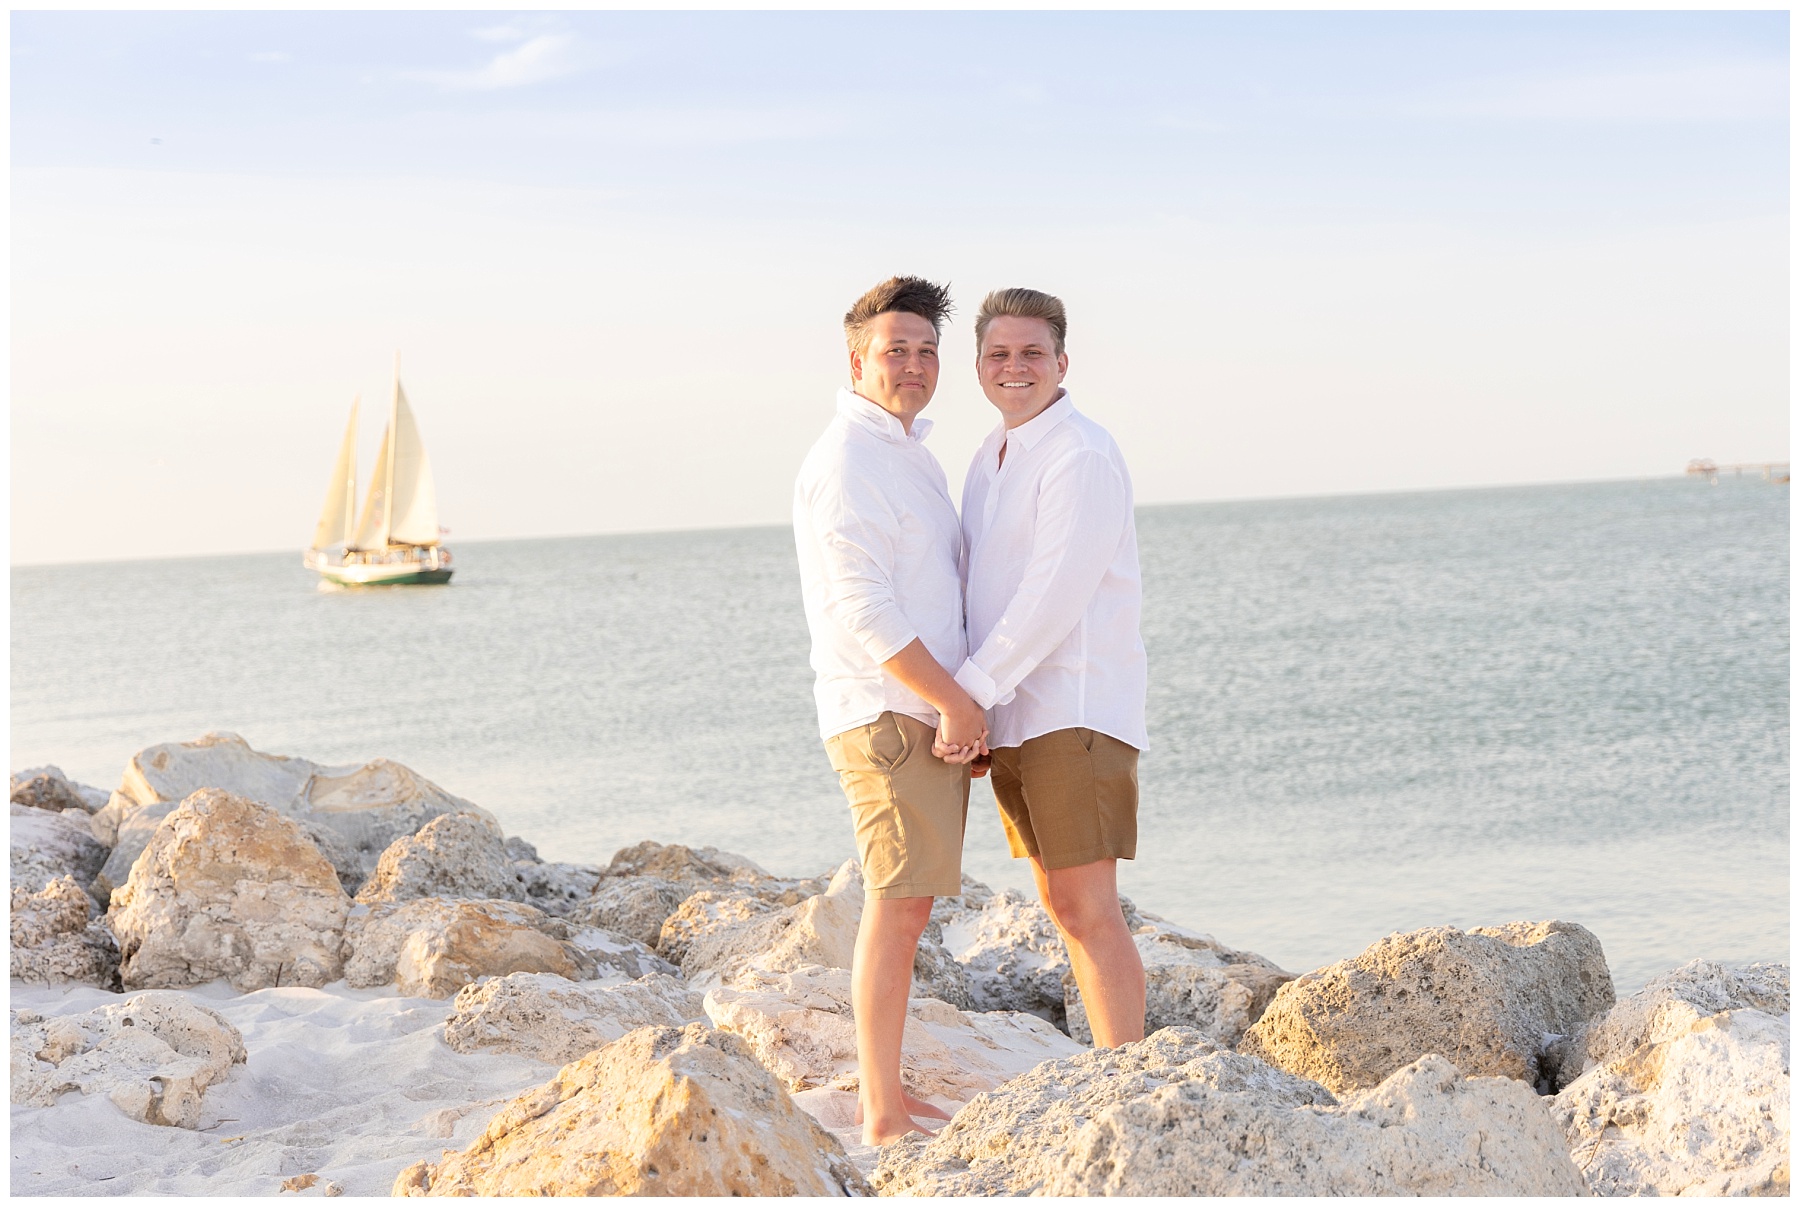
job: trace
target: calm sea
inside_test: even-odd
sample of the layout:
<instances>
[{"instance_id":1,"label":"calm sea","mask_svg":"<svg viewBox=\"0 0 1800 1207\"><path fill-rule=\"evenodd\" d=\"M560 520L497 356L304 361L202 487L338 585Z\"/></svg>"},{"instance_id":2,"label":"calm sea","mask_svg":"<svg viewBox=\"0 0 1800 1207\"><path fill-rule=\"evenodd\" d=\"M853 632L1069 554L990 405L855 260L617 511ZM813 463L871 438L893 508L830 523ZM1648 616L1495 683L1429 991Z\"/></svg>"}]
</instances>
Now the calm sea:
<instances>
[{"instance_id":1,"label":"calm sea","mask_svg":"<svg viewBox=\"0 0 1800 1207\"><path fill-rule=\"evenodd\" d=\"M1352 954L1391 930L1557 917L1583 922L1601 938L1622 991L1689 958L1789 958L1788 489L1759 481L1679 480L1143 508L1140 512L1152 743L1142 762L1141 857L1122 871L1123 888L1143 906L1300 971ZM816 736L791 534L769 529L460 544L457 579L448 587L326 592L291 554L13 569L12 578L12 767L56 763L81 781L112 787L135 749L216 729L238 731L260 749L337 763L388 755L490 809L549 858L603 863L618 847L645 838L738 850L776 871L815 874L854 852L847 813ZM991 885L1030 885L1007 856L987 786L976 787L965 868Z\"/></svg>"}]
</instances>

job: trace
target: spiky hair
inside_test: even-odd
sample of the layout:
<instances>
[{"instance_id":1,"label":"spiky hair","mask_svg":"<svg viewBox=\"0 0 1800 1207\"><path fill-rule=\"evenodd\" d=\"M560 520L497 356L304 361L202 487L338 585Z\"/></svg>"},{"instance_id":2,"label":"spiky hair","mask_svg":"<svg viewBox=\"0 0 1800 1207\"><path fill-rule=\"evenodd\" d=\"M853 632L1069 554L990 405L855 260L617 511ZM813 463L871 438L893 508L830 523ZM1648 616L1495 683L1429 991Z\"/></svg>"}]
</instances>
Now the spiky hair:
<instances>
[{"instance_id":1,"label":"spiky hair","mask_svg":"<svg viewBox=\"0 0 1800 1207\"><path fill-rule=\"evenodd\" d=\"M869 338L868 325L878 315L890 312L910 313L925 318L932 325L934 332L941 335L942 324L953 310L948 285L938 285L916 276L894 276L870 289L857 300L844 316L844 326L847 344L859 353L866 351Z\"/></svg>"},{"instance_id":2,"label":"spiky hair","mask_svg":"<svg viewBox=\"0 0 1800 1207\"><path fill-rule=\"evenodd\" d=\"M1065 350L1067 319L1063 302L1053 295L1026 288L1010 288L991 292L984 300L976 320L975 333L978 351L989 324L997 317L1008 316L1038 319L1048 322L1054 339L1054 351L1060 356Z\"/></svg>"}]
</instances>

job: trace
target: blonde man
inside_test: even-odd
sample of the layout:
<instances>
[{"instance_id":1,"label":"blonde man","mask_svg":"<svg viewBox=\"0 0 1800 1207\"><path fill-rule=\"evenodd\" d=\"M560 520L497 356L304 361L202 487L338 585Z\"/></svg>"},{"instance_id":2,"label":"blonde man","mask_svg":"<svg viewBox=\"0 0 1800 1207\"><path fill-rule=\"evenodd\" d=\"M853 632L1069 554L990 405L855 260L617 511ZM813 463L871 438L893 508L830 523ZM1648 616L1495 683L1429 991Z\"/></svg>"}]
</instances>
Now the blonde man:
<instances>
[{"instance_id":1,"label":"blonde man","mask_svg":"<svg viewBox=\"0 0 1800 1207\"><path fill-rule=\"evenodd\" d=\"M1067 318L1061 300L1031 289L1004 289L987 296L976 323L979 384L1002 418L968 468L961 519L967 554L966 615L971 651L955 678L989 714L993 785L1013 856L1029 858L1040 895L1066 942L1097 1047L1111 1047L1143 1038L1145 996L1143 967L1123 918L1117 895L1116 860L1136 857L1137 758L1145 743L1146 663L1139 627L1141 593L1130 478L1119 448L1103 428L1076 410L1065 388Z\"/></svg>"},{"instance_id":2,"label":"blonde man","mask_svg":"<svg viewBox=\"0 0 1800 1207\"><path fill-rule=\"evenodd\" d=\"M845 315L851 386L838 392L836 415L805 460L795 488L794 522L822 738L850 805L867 894L851 970L859 1065L859 1102L866 1144L884 1144L918 1128L911 1114L947 1118L941 1109L904 1093L898 1068L914 959L935 896L959 893L970 771L986 733L985 716L950 674L966 657L961 588L961 532L942 468L922 442L931 425L919 416L937 388L939 330L951 307L947 289L916 277L895 277L869 290Z\"/></svg>"}]
</instances>

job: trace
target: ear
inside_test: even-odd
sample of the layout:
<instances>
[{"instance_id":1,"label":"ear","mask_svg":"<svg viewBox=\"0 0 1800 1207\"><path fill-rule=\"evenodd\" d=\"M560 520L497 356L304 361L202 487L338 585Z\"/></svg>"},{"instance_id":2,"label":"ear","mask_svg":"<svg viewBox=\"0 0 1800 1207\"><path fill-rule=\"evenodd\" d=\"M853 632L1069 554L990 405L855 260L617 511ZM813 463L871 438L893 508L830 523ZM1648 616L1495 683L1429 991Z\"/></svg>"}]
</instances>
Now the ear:
<instances>
[{"instance_id":1,"label":"ear","mask_svg":"<svg viewBox=\"0 0 1800 1207\"><path fill-rule=\"evenodd\" d=\"M853 347L849 352L849 359L851 378L853 382L861 382L863 375L863 354Z\"/></svg>"},{"instance_id":2,"label":"ear","mask_svg":"<svg viewBox=\"0 0 1800 1207\"><path fill-rule=\"evenodd\" d=\"M1065 351L1056 355L1056 362L1058 366L1058 381L1059 385L1066 375L1068 368L1068 357Z\"/></svg>"}]
</instances>

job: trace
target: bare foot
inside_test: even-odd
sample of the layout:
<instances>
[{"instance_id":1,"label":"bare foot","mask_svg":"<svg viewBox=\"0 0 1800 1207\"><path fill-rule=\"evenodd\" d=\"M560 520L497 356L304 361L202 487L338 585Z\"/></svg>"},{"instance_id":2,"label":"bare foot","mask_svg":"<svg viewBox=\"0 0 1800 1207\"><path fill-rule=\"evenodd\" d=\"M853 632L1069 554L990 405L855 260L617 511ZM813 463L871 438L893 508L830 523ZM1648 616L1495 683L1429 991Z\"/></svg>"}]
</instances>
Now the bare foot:
<instances>
[{"instance_id":1,"label":"bare foot","mask_svg":"<svg viewBox=\"0 0 1800 1207\"><path fill-rule=\"evenodd\" d=\"M892 1128L880 1127L873 1123L865 1124L863 1131L864 1144L880 1147L894 1142L912 1133L931 1135L926 1129L920 1127L909 1117L904 1117L904 1125L897 1125Z\"/></svg>"},{"instance_id":2,"label":"bare foot","mask_svg":"<svg viewBox=\"0 0 1800 1207\"><path fill-rule=\"evenodd\" d=\"M920 1117L933 1118L948 1121L952 1116L934 1104L918 1098L902 1091L903 1104L909 1115ZM863 1107L859 1097L855 1111L853 1122L861 1125L864 1120Z\"/></svg>"}]
</instances>

